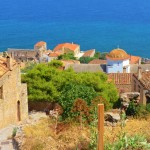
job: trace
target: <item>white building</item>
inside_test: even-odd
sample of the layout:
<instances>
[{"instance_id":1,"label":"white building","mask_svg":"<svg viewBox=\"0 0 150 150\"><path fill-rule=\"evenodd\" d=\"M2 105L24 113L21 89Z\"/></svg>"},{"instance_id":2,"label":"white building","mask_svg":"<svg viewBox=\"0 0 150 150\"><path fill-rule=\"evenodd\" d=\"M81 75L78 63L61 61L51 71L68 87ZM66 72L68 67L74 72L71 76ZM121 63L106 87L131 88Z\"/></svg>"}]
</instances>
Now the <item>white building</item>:
<instances>
[{"instance_id":1,"label":"white building","mask_svg":"<svg viewBox=\"0 0 150 150\"><path fill-rule=\"evenodd\" d=\"M109 54L106 55L107 64L106 69L107 74L108 73L130 73L130 55L129 55L122 49L118 49L120 48L112 50Z\"/></svg>"}]
</instances>

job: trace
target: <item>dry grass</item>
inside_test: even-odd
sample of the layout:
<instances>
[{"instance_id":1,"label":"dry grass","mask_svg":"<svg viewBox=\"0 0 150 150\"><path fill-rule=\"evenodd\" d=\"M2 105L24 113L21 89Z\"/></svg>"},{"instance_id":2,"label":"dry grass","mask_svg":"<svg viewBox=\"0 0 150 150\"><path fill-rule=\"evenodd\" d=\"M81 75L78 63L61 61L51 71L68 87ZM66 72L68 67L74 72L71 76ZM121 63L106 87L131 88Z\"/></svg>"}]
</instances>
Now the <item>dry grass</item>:
<instances>
[{"instance_id":1,"label":"dry grass","mask_svg":"<svg viewBox=\"0 0 150 150\"><path fill-rule=\"evenodd\" d=\"M110 141L113 142L115 141L120 133L120 132L124 132L128 134L130 136L131 134L131 136L136 134L140 135L144 135L147 139L149 143L150 141L150 116L146 119L148 120L143 119L139 119L141 120L131 118L127 120L126 125L122 130L119 124L117 127L105 127L105 139Z\"/></svg>"},{"instance_id":2,"label":"dry grass","mask_svg":"<svg viewBox=\"0 0 150 150\"><path fill-rule=\"evenodd\" d=\"M79 125L75 124L76 123L64 124L60 124L58 127L57 133L55 133L54 126L54 121L48 118L44 119L42 119L38 124L34 125L26 126L24 129L25 137L24 142L21 148L23 150L75 150L78 144L79 148L81 144L84 147L88 147L89 138L90 136L90 132L88 128L87 127L83 127L83 129L80 129ZM123 130L129 135L133 135L137 134L146 136L149 142L150 142L150 127L149 129L150 123L150 117L146 120L129 119L126 124L126 125ZM116 140L121 130L121 129L119 125L116 127L105 127L105 132L104 137L105 135L105 140L112 142Z\"/></svg>"},{"instance_id":3,"label":"dry grass","mask_svg":"<svg viewBox=\"0 0 150 150\"><path fill-rule=\"evenodd\" d=\"M57 133L56 134L54 129L55 125L53 121L48 118L47 119L43 119L36 125L30 126L26 126L24 129L25 137L24 142L21 148L23 150L72 150L76 149L77 145L81 144L80 143L84 144L85 143L87 145L89 134L88 129L85 127L84 126L81 130L80 127L78 125L71 123L73 124L60 124L58 127Z\"/></svg>"}]
</instances>

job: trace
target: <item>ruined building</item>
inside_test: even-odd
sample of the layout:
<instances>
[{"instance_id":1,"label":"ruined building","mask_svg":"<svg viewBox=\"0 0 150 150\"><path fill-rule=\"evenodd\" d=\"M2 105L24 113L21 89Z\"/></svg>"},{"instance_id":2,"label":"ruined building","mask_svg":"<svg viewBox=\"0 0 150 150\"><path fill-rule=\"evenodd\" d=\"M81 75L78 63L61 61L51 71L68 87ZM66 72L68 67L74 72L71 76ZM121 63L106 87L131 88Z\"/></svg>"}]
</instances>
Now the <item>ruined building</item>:
<instances>
[{"instance_id":1,"label":"ruined building","mask_svg":"<svg viewBox=\"0 0 150 150\"><path fill-rule=\"evenodd\" d=\"M41 60L43 54L46 53L47 49L47 45L46 42L42 41L39 42L34 45L34 49L16 49L8 48L7 51L8 55L9 55L18 62L25 62L32 61L36 62L40 61L40 58Z\"/></svg>"},{"instance_id":2,"label":"ruined building","mask_svg":"<svg viewBox=\"0 0 150 150\"><path fill-rule=\"evenodd\" d=\"M21 83L20 65L18 63L8 56L5 58L1 57L0 60L0 128L3 128L10 124L14 124L18 122L18 121L22 121L26 119L28 116L28 109L27 90L27 86L24 82L24 84Z\"/></svg>"}]
</instances>

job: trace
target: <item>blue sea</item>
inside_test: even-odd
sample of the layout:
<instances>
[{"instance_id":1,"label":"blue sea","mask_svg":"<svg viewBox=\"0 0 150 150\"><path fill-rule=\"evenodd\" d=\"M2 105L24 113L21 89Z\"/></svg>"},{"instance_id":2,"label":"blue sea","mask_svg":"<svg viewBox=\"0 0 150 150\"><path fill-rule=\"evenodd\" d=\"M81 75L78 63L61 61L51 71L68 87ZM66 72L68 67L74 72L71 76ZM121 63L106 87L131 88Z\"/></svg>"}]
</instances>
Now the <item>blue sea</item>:
<instances>
[{"instance_id":1,"label":"blue sea","mask_svg":"<svg viewBox=\"0 0 150 150\"><path fill-rule=\"evenodd\" d=\"M4 51L8 48L33 48L35 43L42 40L47 42L49 49L53 49L57 44L65 42L73 42L79 44L82 50L95 49L101 52L108 52L115 48L119 47L125 50L130 54L134 55L138 55L150 58L150 2L147 0L0 0L0 51Z\"/></svg>"}]
</instances>

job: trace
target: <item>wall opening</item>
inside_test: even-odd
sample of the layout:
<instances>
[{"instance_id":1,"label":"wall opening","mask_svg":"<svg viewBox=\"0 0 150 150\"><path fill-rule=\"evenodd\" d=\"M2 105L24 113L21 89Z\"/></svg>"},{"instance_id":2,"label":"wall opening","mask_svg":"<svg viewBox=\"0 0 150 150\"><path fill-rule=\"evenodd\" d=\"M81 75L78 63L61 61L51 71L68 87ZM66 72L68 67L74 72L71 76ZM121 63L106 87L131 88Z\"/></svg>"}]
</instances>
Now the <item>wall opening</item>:
<instances>
[{"instance_id":1,"label":"wall opening","mask_svg":"<svg viewBox=\"0 0 150 150\"><path fill-rule=\"evenodd\" d=\"M20 105L20 101L17 101L17 120L20 121L21 121L21 116Z\"/></svg>"}]
</instances>

